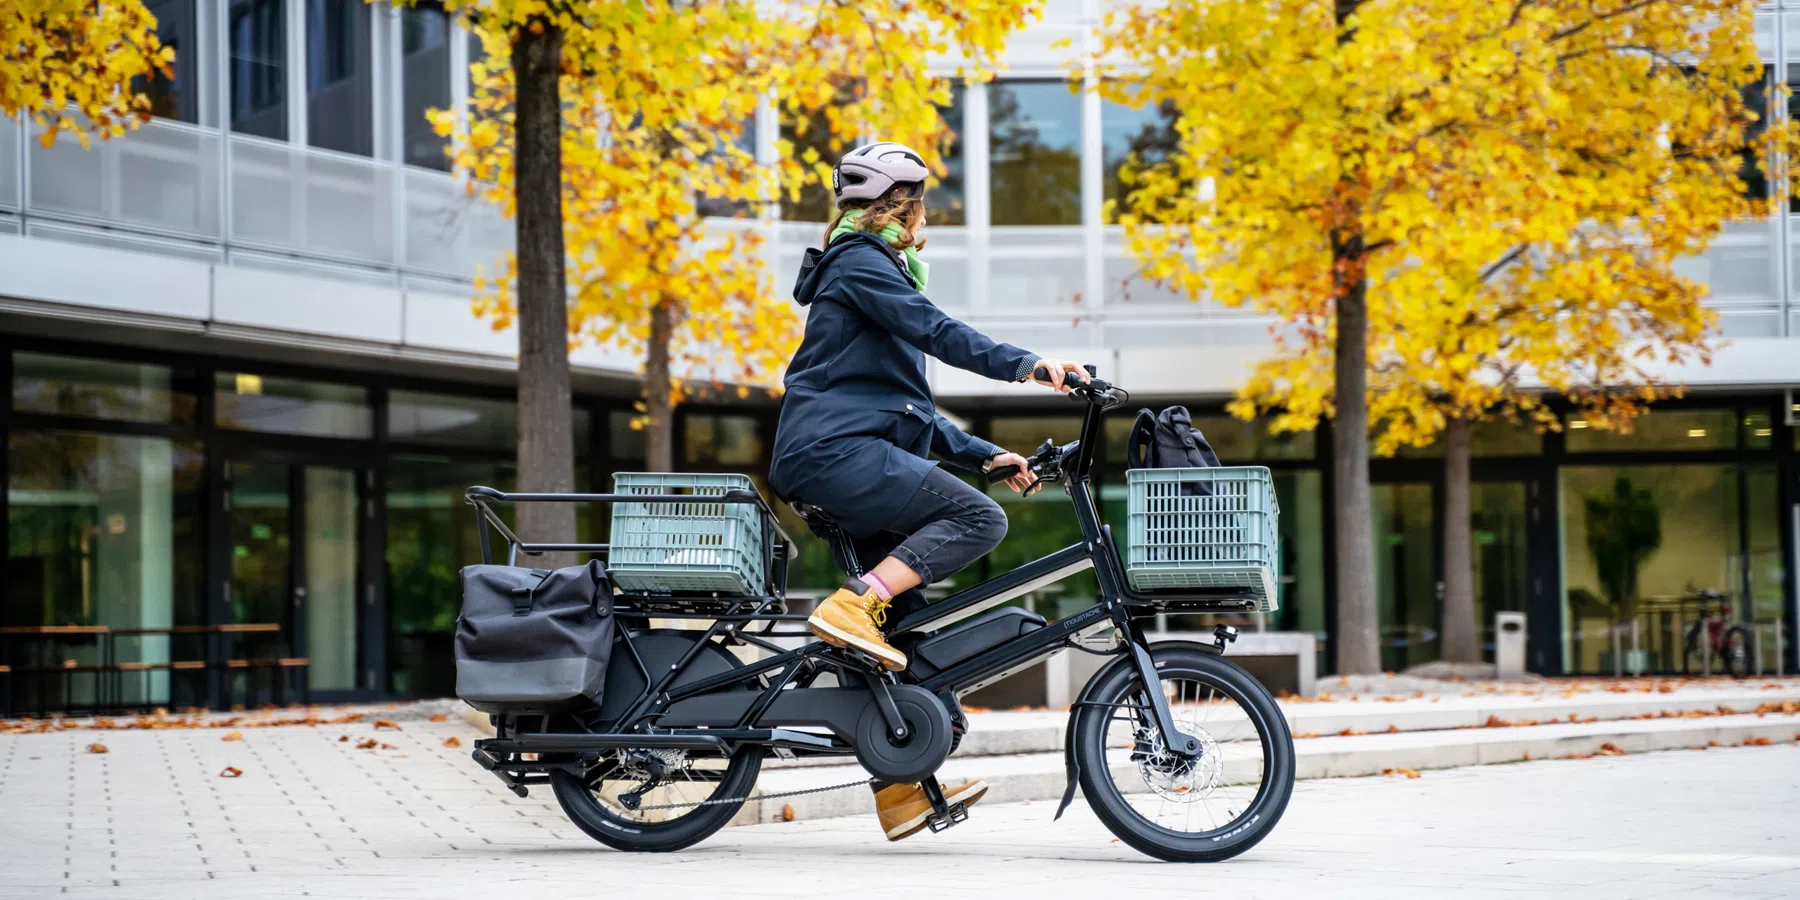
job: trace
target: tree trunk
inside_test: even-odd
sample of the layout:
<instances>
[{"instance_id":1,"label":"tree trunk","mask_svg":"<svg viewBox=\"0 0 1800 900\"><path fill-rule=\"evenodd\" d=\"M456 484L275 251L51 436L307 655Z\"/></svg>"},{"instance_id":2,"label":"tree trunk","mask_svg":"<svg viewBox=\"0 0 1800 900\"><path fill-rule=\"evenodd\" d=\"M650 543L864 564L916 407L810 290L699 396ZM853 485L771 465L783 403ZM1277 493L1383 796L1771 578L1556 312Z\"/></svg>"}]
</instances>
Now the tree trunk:
<instances>
[{"instance_id":1,"label":"tree trunk","mask_svg":"<svg viewBox=\"0 0 1800 900\"><path fill-rule=\"evenodd\" d=\"M646 447L646 468L653 472L668 472L674 470L673 425L673 405L671 397L670 348L674 324L673 298L663 297L652 310L647 352L645 381L647 424Z\"/></svg>"},{"instance_id":2,"label":"tree trunk","mask_svg":"<svg viewBox=\"0 0 1800 900\"><path fill-rule=\"evenodd\" d=\"M1334 267L1344 281L1337 285L1335 368L1335 415L1333 433L1336 572L1337 670L1340 674L1373 674L1381 671L1368 458L1367 385L1367 282L1361 271L1362 242L1359 235L1344 241L1333 238Z\"/></svg>"},{"instance_id":3,"label":"tree trunk","mask_svg":"<svg viewBox=\"0 0 1800 900\"><path fill-rule=\"evenodd\" d=\"M1445 491L1443 533L1444 594L1442 617L1442 659L1454 663L1480 663L1478 628L1474 607L1472 546L1470 465L1471 422L1453 416L1445 429L1444 487Z\"/></svg>"},{"instance_id":4,"label":"tree trunk","mask_svg":"<svg viewBox=\"0 0 1800 900\"><path fill-rule=\"evenodd\" d=\"M516 254L519 352L517 470L517 488L523 492L569 492L574 489L568 317L561 184L561 30L540 19L541 31L522 26L511 50L516 83L515 128ZM528 503L517 506L517 525L520 536L531 542L572 542L575 537L574 505L559 503ZM548 554L532 560L533 565L550 567L574 564L574 554Z\"/></svg>"}]
</instances>

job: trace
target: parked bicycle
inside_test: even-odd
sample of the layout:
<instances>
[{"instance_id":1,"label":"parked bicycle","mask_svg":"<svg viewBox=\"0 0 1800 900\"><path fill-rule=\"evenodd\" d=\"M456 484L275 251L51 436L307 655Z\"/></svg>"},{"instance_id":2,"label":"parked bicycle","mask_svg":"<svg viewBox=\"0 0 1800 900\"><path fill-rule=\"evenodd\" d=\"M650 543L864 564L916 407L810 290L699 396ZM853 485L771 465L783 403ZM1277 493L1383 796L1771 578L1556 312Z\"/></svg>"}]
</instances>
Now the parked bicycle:
<instances>
[{"instance_id":1,"label":"parked bicycle","mask_svg":"<svg viewBox=\"0 0 1800 900\"><path fill-rule=\"evenodd\" d=\"M517 502L638 503L691 510L713 503L755 509L773 552L759 572L761 595L733 597L707 591L620 591L611 606L619 625L600 704L493 714L496 737L475 742L474 758L519 795L546 784L575 825L604 845L630 851L670 851L687 847L722 829L749 797L765 758L851 756L880 782L923 784L933 808L928 824L936 832L964 820L966 811L946 801L934 775L969 726L958 698L1071 648L1109 657L1072 704L1065 736L1066 789L1056 816L1069 807L1078 786L1102 823L1129 846L1167 861L1218 861L1246 852L1272 831L1290 801L1296 754L1284 715L1265 687L1223 656L1237 630L1218 625L1211 643L1148 640L1141 622L1162 612L1245 613L1269 602L1266 570L1262 586L1139 590L1132 588L1108 527L1100 522L1089 481L1102 415L1129 400L1129 394L1094 377L1070 395L1087 405L1080 439L1059 447L1048 441L1028 462L1041 483L1062 483L1081 529L1081 541L916 611L889 628L889 638L910 661L904 672L888 672L874 659L812 639L801 616L785 613L785 571L794 546L759 493L744 488L699 494L518 494L474 486L465 494L478 510L484 559L489 560L489 528L506 538L510 562L533 552L577 550L608 553L606 544L529 544L511 532L493 505ZM1092 567L1101 593L1095 605L1054 622L1003 603ZM820 511L799 507L809 524L832 544L839 563L858 575L846 536ZM1171 509L1239 501L1174 486L1161 504ZM706 619L705 628L652 627L652 619ZM1206 541L1243 541L1257 536L1220 532ZM732 649L759 648L768 655L748 662Z\"/></svg>"},{"instance_id":2,"label":"parked bicycle","mask_svg":"<svg viewBox=\"0 0 1800 900\"><path fill-rule=\"evenodd\" d=\"M1751 673L1751 634L1742 624L1733 624L1730 618L1732 610L1726 594L1710 589L1697 589L1690 584L1687 589L1688 599L1698 601L1699 617L1686 631L1684 642L1683 674L1711 674L1715 667L1734 678L1745 678Z\"/></svg>"}]
</instances>

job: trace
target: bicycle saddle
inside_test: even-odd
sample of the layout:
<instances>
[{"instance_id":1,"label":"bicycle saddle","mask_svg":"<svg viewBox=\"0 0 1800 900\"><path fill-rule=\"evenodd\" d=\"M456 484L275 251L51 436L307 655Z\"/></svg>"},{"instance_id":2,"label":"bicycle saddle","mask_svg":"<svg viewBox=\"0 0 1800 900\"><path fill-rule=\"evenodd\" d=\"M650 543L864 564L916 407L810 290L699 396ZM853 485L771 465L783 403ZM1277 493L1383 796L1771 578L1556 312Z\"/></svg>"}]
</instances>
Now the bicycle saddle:
<instances>
[{"instance_id":1,"label":"bicycle saddle","mask_svg":"<svg viewBox=\"0 0 1800 900\"><path fill-rule=\"evenodd\" d=\"M822 509L816 506L799 501L790 501L789 506L806 524L817 532L821 530L839 531L840 527L832 517Z\"/></svg>"}]
</instances>

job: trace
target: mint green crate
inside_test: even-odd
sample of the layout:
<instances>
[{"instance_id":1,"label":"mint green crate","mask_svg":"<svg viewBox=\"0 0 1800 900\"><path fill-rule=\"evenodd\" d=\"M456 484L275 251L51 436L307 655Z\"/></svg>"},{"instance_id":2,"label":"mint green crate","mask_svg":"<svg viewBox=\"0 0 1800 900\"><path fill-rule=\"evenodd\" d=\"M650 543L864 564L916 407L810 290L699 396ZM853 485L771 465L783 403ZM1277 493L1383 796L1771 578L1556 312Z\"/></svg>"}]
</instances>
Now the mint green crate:
<instances>
[{"instance_id":1,"label":"mint green crate","mask_svg":"<svg viewBox=\"0 0 1800 900\"><path fill-rule=\"evenodd\" d=\"M616 584L630 592L691 591L739 595L759 594L764 586L766 558L761 518L758 508L751 503L633 502L614 502L607 569ZM614 476L614 492L621 494L720 496L731 490L757 491L750 477L739 474L651 473L619 473Z\"/></svg>"},{"instance_id":2,"label":"mint green crate","mask_svg":"<svg viewBox=\"0 0 1800 900\"><path fill-rule=\"evenodd\" d=\"M1269 469L1262 467L1209 467L1168 469L1134 469L1127 472L1128 504L1126 570L1131 585L1140 590L1195 588L1242 588L1256 596L1260 613L1276 611L1279 601L1274 581L1278 570L1278 506ZM1210 494L1194 493L1201 484Z\"/></svg>"}]
</instances>

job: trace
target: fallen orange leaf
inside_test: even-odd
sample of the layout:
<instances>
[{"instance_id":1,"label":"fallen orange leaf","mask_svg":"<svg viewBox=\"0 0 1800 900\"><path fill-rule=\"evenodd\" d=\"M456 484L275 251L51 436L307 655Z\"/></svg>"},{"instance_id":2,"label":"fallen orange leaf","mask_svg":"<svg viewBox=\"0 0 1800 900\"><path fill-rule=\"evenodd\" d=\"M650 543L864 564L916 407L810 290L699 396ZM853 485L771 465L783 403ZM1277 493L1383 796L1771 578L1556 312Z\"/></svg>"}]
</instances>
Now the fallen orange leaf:
<instances>
[{"instance_id":1,"label":"fallen orange leaf","mask_svg":"<svg viewBox=\"0 0 1800 900\"><path fill-rule=\"evenodd\" d=\"M1346 728L1337 733L1338 736L1356 736L1361 735L1365 732L1362 732L1353 728Z\"/></svg>"},{"instance_id":2,"label":"fallen orange leaf","mask_svg":"<svg viewBox=\"0 0 1800 900\"><path fill-rule=\"evenodd\" d=\"M1523 753L1522 761L1532 761L1534 758L1532 753L1528 750Z\"/></svg>"},{"instance_id":3,"label":"fallen orange leaf","mask_svg":"<svg viewBox=\"0 0 1800 900\"><path fill-rule=\"evenodd\" d=\"M379 742L372 738L360 741L355 745L356 749L363 750L375 749Z\"/></svg>"},{"instance_id":4,"label":"fallen orange leaf","mask_svg":"<svg viewBox=\"0 0 1800 900\"><path fill-rule=\"evenodd\" d=\"M1744 746L1766 746L1773 743L1771 738L1759 736L1747 738L1744 742Z\"/></svg>"},{"instance_id":5,"label":"fallen orange leaf","mask_svg":"<svg viewBox=\"0 0 1800 900\"><path fill-rule=\"evenodd\" d=\"M376 721L373 727L377 730L386 729L401 730L400 725L390 720L381 719Z\"/></svg>"},{"instance_id":6,"label":"fallen orange leaf","mask_svg":"<svg viewBox=\"0 0 1800 900\"><path fill-rule=\"evenodd\" d=\"M225 742L234 742L243 740L243 735L241 731L233 731L221 737L221 740Z\"/></svg>"},{"instance_id":7,"label":"fallen orange leaf","mask_svg":"<svg viewBox=\"0 0 1800 900\"><path fill-rule=\"evenodd\" d=\"M1416 779L1420 777L1420 773L1416 770L1404 767L1397 767L1399 773L1410 779Z\"/></svg>"},{"instance_id":8,"label":"fallen orange leaf","mask_svg":"<svg viewBox=\"0 0 1800 900\"><path fill-rule=\"evenodd\" d=\"M797 816L795 809L791 804L784 804L781 814L782 821L787 822L792 822L796 820Z\"/></svg>"},{"instance_id":9,"label":"fallen orange leaf","mask_svg":"<svg viewBox=\"0 0 1800 900\"><path fill-rule=\"evenodd\" d=\"M1390 724L1384 733L1398 733L1400 730L1396 724Z\"/></svg>"},{"instance_id":10,"label":"fallen orange leaf","mask_svg":"<svg viewBox=\"0 0 1800 900\"><path fill-rule=\"evenodd\" d=\"M1620 756L1625 755L1625 752L1615 744L1611 742L1606 742L1601 745L1597 752L1599 755L1612 756Z\"/></svg>"},{"instance_id":11,"label":"fallen orange leaf","mask_svg":"<svg viewBox=\"0 0 1800 900\"><path fill-rule=\"evenodd\" d=\"M219 777L228 778L235 778L239 777L243 774L242 770L235 767L228 766L219 773Z\"/></svg>"},{"instance_id":12,"label":"fallen orange leaf","mask_svg":"<svg viewBox=\"0 0 1800 900\"><path fill-rule=\"evenodd\" d=\"M429 717L429 721L435 723L439 723L447 721L450 715L441 713Z\"/></svg>"},{"instance_id":13,"label":"fallen orange leaf","mask_svg":"<svg viewBox=\"0 0 1800 900\"><path fill-rule=\"evenodd\" d=\"M339 742L347 742L351 739L348 734L340 735Z\"/></svg>"},{"instance_id":14,"label":"fallen orange leaf","mask_svg":"<svg viewBox=\"0 0 1800 900\"><path fill-rule=\"evenodd\" d=\"M461 743L460 739L454 736L444 739L443 746L451 748L461 747Z\"/></svg>"},{"instance_id":15,"label":"fallen orange leaf","mask_svg":"<svg viewBox=\"0 0 1800 900\"><path fill-rule=\"evenodd\" d=\"M104 754L109 752L108 748L105 744L99 743L89 743L86 748L89 753L96 754Z\"/></svg>"},{"instance_id":16,"label":"fallen orange leaf","mask_svg":"<svg viewBox=\"0 0 1800 900\"><path fill-rule=\"evenodd\" d=\"M379 744L379 748L385 750L393 750L398 748L394 745L392 745L384 742Z\"/></svg>"}]
</instances>

